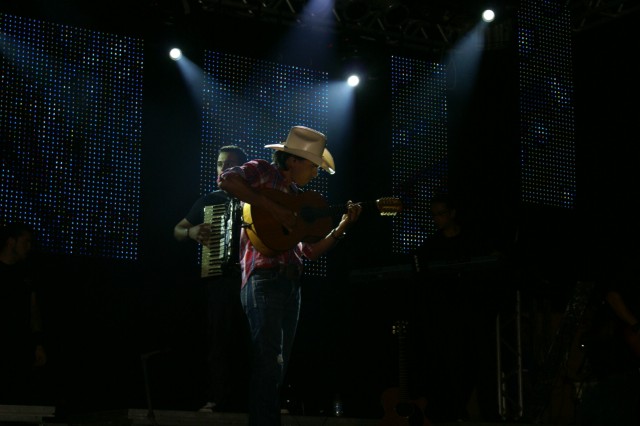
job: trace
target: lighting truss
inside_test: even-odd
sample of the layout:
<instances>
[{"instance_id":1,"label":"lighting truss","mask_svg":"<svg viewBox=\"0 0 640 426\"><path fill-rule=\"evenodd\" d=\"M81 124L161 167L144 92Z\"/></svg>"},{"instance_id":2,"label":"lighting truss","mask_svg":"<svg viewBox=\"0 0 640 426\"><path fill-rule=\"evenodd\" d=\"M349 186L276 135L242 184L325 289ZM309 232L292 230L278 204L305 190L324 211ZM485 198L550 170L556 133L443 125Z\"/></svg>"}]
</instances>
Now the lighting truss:
<instances>
[{"instance_id":1,"label":"lighting truss","mask_svg":"<svg viewBox=\"0 0 640 426\"><path fill-rule=\"evenodd\" d=\"M434 14L430 16L410 10L402 22L390 23L387 14L390 7L384 7L375 2L368 2L373 5L359 17L350 16L347 11L347 2L340 2L324 17L303 15L302 11L306 4L306 0L198 0L200 7L207 12L232 16L238 18L256 19L266 23L301 26L345 33L367 40L385 43L390 46L436 51L440 51L449 47L476 23L473 19L461 13Z\"/></svg>"}]
</instances>

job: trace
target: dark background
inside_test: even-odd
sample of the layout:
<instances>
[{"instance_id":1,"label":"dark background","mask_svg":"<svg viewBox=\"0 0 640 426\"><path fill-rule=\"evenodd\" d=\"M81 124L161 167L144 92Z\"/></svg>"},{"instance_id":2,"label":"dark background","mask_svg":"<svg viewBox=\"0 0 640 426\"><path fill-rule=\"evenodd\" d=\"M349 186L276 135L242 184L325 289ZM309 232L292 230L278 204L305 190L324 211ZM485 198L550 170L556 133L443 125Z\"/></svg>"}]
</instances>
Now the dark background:
<instances>
[{"instance_id":1,"label":"dark background","mask_svg":"<svg viewBox=\"0 0 640 426\"><path fill-rule=\"evenodd\" d=\"M196 255L194 247L175 243L171 231L199 194L200 117L176 68L164 58L169 39L184 38L187 54L205 47L308 66L316 56L271 49L286 27L249 20L192 16L187 34L176 20L142 2L90 6L72 1L2 3L1 11L145 37L144 127L143 154L143 258L137 263L41 254L34 261L41 262L45 284L41 291L51 359L44 399L73 411L146 406L141 354L156 353L149 361L149 376L156 408L198 409L197 391L203 305L202 291L188 269ZM636 241L637 127L639 86L637 16L634 12L573 35L578 199L574 210L519 204L516 159L508 137L518 131L513 117L518 101L504 89L517 78L512 47L485 51L470 110L456 112L454 89L450 158L450 188L459 194L474 225L496 235L515 260L504 291L524 290L524 307L533 313L542 304L562 313L578 280L605 275L615 264L617 250ZM386 242L390 221L372 214L366 215L339 248L329 254L330 279L309 278L305 284L302 316L288 382L308 414L325 411L336 392L343 395L347 416L380 417L379 395L394 382L394 340L389 326L408 305L406 289L413 277L400 271L362 281L351 279L350 273L383 266L405 265L410 259L392 252ZM386 57L391 52L427 58L433 53L356 43L355 50L375 68L376 79L358 93L353 128L354 149L339 162L349 165L329 181L336 198L374 198L382 192L390 193L389 122ZM313 40L306 41L308 52L327 48L338 59L354 53L353 37L343 35L336 44L317 46ZM312 63L337 74L339 62Z\"/></svg>"}]
</instances>

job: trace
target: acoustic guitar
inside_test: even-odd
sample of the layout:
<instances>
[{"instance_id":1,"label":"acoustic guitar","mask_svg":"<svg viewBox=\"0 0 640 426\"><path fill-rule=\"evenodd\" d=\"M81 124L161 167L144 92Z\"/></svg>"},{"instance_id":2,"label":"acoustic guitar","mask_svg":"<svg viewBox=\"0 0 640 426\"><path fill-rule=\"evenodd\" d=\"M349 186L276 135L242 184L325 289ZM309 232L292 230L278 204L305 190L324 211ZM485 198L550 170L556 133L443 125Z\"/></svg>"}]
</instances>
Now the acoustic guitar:
<instances>
[{"instance_id":1,"label":"acoustic guitar","mask_svg":"<svg viewBox=\"0 0 640 426\"><path fill-rule=\"evenodd\" d=\"M300 242L314 243L324 238L333 227L333 216L346 212L346 204L329 206L321 195L314 191L308 191L297 194L290 194L272 189L262 189L261 194L290 209L297 215L298 219L294 229L290 231L277 222L269 212L264 209L245 203L243 207L243 225L251 242L263 255L272 256L290 249ZM375 203L382 216L393 216L402 210L402 202L396 198L387 197L376 200Z\"/></svg>"},{"instance_id":2,"label":"acoustic guitar","mask_svg":"<svg viewBox=\"0 0 640 426\"><path fill-rule=\"evenodd\" d=\"M379 426L432 426L424 413L427 403L425 398L414 400L409 399L407 358L406 349L407 321L398 320L394 324L392 330L397 337L399 346L398 350L399 372L399 386L390 388L383 392L381 399L384 410L384 415Z\"/></svg>"}]
</instances>

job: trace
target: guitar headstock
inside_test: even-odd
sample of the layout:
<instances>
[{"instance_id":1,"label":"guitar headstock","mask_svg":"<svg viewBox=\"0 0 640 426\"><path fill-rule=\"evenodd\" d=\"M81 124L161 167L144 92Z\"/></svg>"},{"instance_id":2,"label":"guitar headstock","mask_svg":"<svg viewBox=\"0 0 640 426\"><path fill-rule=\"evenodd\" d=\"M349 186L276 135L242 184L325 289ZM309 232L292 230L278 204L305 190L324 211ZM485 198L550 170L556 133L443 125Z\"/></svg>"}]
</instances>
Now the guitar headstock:
<instances>
[{"instance_id":1,"label":"guitar headstock","mask_svg":"<svg viewBox=\"0 0 640 426\"><path fill-rule=\"evenodd\" d=\"M392 327L392 333L398 337L402 337L406 336L408 325L408 321L404 320L399 320L395 321Z\"/></svg>"},{"instance_id":2,"label":"guitar headstock","mask_svg":"<svg viewBox=\"0 0 640 426\"><path fill-rule=\"evenodd\" d=\"M402 202L399 198L389 197L384 197L376 200L376 204L382 216L394 216L402 210Z\"/></svg>"}]
</instances>

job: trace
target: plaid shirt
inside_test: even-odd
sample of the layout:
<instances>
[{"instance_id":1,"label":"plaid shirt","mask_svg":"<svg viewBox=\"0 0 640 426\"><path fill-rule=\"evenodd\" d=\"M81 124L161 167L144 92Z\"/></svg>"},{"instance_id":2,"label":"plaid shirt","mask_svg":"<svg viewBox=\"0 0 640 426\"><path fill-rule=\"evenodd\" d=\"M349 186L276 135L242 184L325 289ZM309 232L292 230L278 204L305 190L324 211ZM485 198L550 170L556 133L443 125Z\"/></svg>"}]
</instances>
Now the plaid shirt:
<instances>
[{"instance_id":1,"label":"plaid shirt","mask_svg":"<svg viewBox=\"0 0 640 426\"><path fill-rule=\"evenodd\" d=\"M259 252L251 242L243 226L240 236L240 264L242 272L242 288L246 284L249 277L255 269L270 269L285 265L297 265L302 272L303 258L308 251L308 243L299 243L291 249L272 257L267 256ZM243 177L252 188L270 188L293 194L300 192L299 188L294 184L286 186L284 182L284 178L276 166L262 159L256 159L239 166L228 169L221 174L220 178L235 173Z\"/></svg>"}]
</instances>

